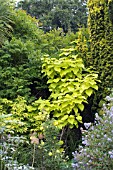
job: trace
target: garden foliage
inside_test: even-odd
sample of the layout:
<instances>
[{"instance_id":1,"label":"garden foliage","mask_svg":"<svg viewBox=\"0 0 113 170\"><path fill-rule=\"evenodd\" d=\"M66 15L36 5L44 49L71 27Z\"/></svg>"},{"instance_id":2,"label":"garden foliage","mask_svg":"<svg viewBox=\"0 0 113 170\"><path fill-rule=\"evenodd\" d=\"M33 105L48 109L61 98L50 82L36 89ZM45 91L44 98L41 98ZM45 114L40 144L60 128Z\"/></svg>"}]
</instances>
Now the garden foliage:
<instances>
[{"instance_id":1,"label":"garden foliage","mask_svg":"<svg viewBox=\"0 0 113 170\"><path fill-rule=\"evenodd\" d=\"M10 37L11 37L11 34L13 30L12 26L11 26L13 22L12 17L12 6L10 1L4 0L0 0L0 4L2 4L0 7L0 47L4 42L5 41Z\"/></svg>"},{"instance_id":2,"label":"garden foliage","mask_svg":"<svg viewBox=\"0 0 113 170\"><path fill-rule=\"evenodd\" d=\"M97 103L99 103L101 99L103 99L109 92L108 88L112 88L113 86L113 21L111 17L113 9L113 0L97 0L95 1L89 0L88 3L89 14L88 19L88 23L90 36L91 44L91 54L92 56L90 64L92 65L95 70L98 70L99 74L99 78L101 81L100 85L99 86L99 91L97 95L96 93L96 99L95 106L97 106L96 102Z\"/></svg>"},{"instance_id":3,"label":"garden foliage","mask_svg":"<svg viewBox=\"0 0 113 170\"><path fill-rule=\"evenodd\" d=\"M49 99L47 100L43 100L39 99L37 102L39 101L41 112L43 111L53 115L56 119L55 124L61 129L67 125L69 125L71 129L74 126L78 127L78 122L82 123L82 117L80 116L80 112L84 110L84 103L87 103L87 98L92 95L95 89L98 90L97 81L97 79L98 75L94 73L89 69L85 68L81 57L79 57L79 54L74 55L72 51L75 51L74 47L69 49L63 49L63 51L60 55L61 59L49 58L44 58L43 61L43 66L42 64L43 69L42 71L47 75L48 79L47 83L49 84L49 89L51 93Z\"/></svg>"},{"instance_id":4,"label":"garden foliage","mask_svg":"<svg viewBox=\"0 0 113 170\"><path fill-rule=\"evenodd\" d=\"M62 147L63 141L61 141L59 137L58 139L59 131L55 126L54 127L53 120L46 120L48 121L44 122L42 127L43 129L43 134L38 134L38 136L36 132L30 134L29 139L25 137L21 136L12 136L10 133L9 135L5 134L5 130L1 132L1 142L0 140L1 148L0 147L1 155L1 168L5 169L6 167L10 170L14 169L27 170L41 169L50 170L67 170L71 168L71 164L67 163L68 159L69 158L65 158L64 154L65 152L63 148ZM43 139L45 138L46 140ZM22 157L21 155L22 152Z\"/></svg>"},{"instance_id":5,"label":"garden foliage","mask_svg":"<svg viewBox=\"0 0 113 170\"><path fill-rule=\"evenodd\" d=\"M83 135L82 140L82 144L86 146L79 146L79 150L74 153L73 152L74 158L73 169L78 170L76 169L87 170L95 170L99 169L108 170L106 169L112 170L113 168L113 91L111 95L106 97L106 104L103 104L102 113L103 111L103 116L101 117L96 113L95 125L90 126L90 128L86 127L88 130L82 130ZM88 126L88 122L86 125Z\"/></svg>"},{"instance_id":6,"label":"garden foliage","mask_svg":"<svg viewBox=\"0 0 113 170\"><path fill-rule=\"evenodd\" d=\"M43 58L43 71L47 76L48 80L47 82L49 85L49 89L51 93L49 98L46 100L40 99L35 101L28 105L26 100L25 99L25 95L24 98L20 96L13 101L5 99L2 99L1 102L2 106L1 110L1 114L2 112L6 114L11 112L12 116L13 124L11 122L10 126L9 124L10 130L14 128L16 133L30 133L31 131L35 131L40 132L40 127L42 122L44 122L47 118L51 117L51 113L55 119L56 118L55 124L61 129L67 125L69 125L72 129L74 125L75 126L78 127L78 122L82 123L82 118L80 114L84 109L84 103L87 103L87 98L93 94L94 90L98 90L97 81L98 74L92 72L90 69L86 69L84 66L83 61L80 56L76 54L76 55L73 54L74 48L69 48L71 49L63 49L63 51L60 55L61 59L49 58ZM23 89L20 89L20 93L21 91L22 90L24 96L25 91L23 91ZM24 83L25 80L21 82ZM15 119L15 124L14 122ZM18 121L18 126L17 124Z\"/></svg>"},{"instance_id":7,"label":"garden foliage","mask_svg":"<svg viewBox=\"0 0 113 170\"><path fill-rule=\"evenodd\" d=\"M78 28L84 25L86 28L87 24L87 0L80 1L76 0L54 0L48 1L50 0L43 0L39 1L33 0L26 1L28 0L23 0L25 1L20 1L17 6L18 9L19 7L27 11L27 13L31 15L31 16L35 16L40 21L41 25L40 27L46 32L50 31L52 29L62 28L64 31L65 32L71 31L76 32L78 31Z\"/></svg>"},{"instance_id":8,"label":"garden foliage","mask_svg":"<svg viewBox=\"0 0 113 170\"><path fill-rule=\"evenodd\" d=\"M0 22L0 92L0 102L1 136L2 148L2 165L9 168L22 167L33 169L34 168L44 168L48 170L63 170L68 168L67 161L64 157L67 153L63 150L62 146L67 149L66 141L69 145L68 148L76 143L72 134L68 134L76 129L80 130L80 126L83 122L82 116L90 113L85 106L89 104L89 100L92 99L93 93L95 96L93 103L97 106L101 100L113 85L113 60L112 62L113 54L113 22L112 18L113 0L97 0L93 1L89 0L88 4L89 10L89 29L81 28L76 34L69 32L65 35L62 29L55 30L45 33L40 29L40 22L22 10L13 10L9 8L7 3L2 3L0 10L0 17L2 14L2 9L6 9L3 14L5 18L1 17ZM77 154L77 161L74 166L77 168L83 165L89 169L98 167L98 168L102 169L102 167L109 168L113 167L112 161L111 161L113 154L112 142L113 140L111 135L112 129L112 117L113 107L111 98L108 96L107 98L111 103L104 106L100 113L103 114L103 118L99 118L96 126L92 127L93 131L90 129L84 138L83 145L88 140L88 145ZM100 82L98 79L102 80L101 81L98 93L94 93L98 88L97 83ZM18 137L22 135L27 138ZM92 105L88 106L92 109ZM69 135L72 136L71 141ZM23 153L23 157L19 156ZM63 139L64 143L60 140ZM96 145L98 147L94 149ZM10 164L12 167L8 167Z\"/></svg>"},{"instance_id":9,"label":"garden foliage","mask_svg":"<svg viewBox=\"0 0 113 170\"><path fill-rule=\"evenodd\" d=\"M38 133L42 132L41 125L42 127L42 123L46 121L49 116L47 113L39 112L39 110L38 106L36 102L31 102L33 103L28 105L26 100L23 97L19 96L13 101L5 99L1 99L0 102L1 105L0 110L1 117L3 120L1 123L1 127L6 127L7 133L14 134L12 133L19 134L27 135L30 134L30 133L35 131Z\"/></svg>"},{"instance_id":10,"label":"garden foliage","mask_svg":"<svg viewBox=\"0 0 113 170\"><path fill-rule=\"evenodd\" d=\"M54 53L54 57L56 57L60 50L60 48L63 48L69 45L69 42L74 40L75 39L75 35L74 34L70 34L70 38L69 39L69 35L63 36L65 35L60 36L61 30L56 31L56 30L49 32L51 33L44 34L44 32L39 29L37 25L38 21L30 16L26 14L27 13L21 10L13 11L13 15L14 14L12 18L14 22L12 25L13 29L13 31L11 39L6 41L5 42L0 50L0 83L1 81L0 88L1 90L0 97L5 98L11 99L15 99L18 95L23 96L24 96L27 101L30 102L35 99L41 97L46 98L48 97L47 82L46 77L43 77L41 72L42 68L42 63L41 58L48 53L51 57Z\"/></svg>"}]
</instances>

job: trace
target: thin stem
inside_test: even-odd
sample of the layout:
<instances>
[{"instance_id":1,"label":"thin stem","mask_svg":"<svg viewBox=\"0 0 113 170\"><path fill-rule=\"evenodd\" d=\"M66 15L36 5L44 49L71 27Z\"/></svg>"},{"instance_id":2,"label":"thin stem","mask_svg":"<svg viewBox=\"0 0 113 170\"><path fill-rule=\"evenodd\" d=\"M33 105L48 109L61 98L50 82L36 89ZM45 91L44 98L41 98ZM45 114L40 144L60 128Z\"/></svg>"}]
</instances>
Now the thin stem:
<instances>
[{"instance_id":1,"label":"thin stem","mask_svg":"<svg viewBox=\"0 0 113 170\"><path fill-rule=\"evenodd\" d=\"M32 164L32 168L34 166L35 158L35 145L37 144L34 144L33 153L33 157Z\"/></svg>"},{"instance_id":2,"label":"thin stem","mask_svg":"<svg viewBox=\"0 0 113 170\"><path fill-rule=\"evenodd\" d=\"M60 140L62 140L62 135L63 137L64 131L66 129L63 128L60 136Z\"/></svg>"}]
</instances>

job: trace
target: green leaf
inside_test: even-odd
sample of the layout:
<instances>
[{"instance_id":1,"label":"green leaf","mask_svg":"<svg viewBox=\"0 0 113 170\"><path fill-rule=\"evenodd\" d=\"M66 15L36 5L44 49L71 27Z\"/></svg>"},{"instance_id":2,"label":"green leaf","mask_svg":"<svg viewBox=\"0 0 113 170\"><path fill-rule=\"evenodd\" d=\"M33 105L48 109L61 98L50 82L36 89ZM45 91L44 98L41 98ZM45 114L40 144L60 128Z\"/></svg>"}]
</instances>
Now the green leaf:
<instances>
[{"instance_id":1,"label":"green leaf","mask_svg":"<svg viewBox=\"0 0 113 170\"><path fill-rule=\"evenodd\" d=\"M75 113L78 113L78 109L79 108L75 107L73 109Z\"/></svg>"},{"instance_id":2,"label":"green leaf","mask_svg":"<svg viewBox=\"0 0 113 170\"><path fill-rule=\"evenodd\" d=\"M97 90L98 90L98 86L95 84L91 86L93 87L92 88L96 89Z\"/></svg>"},{"instance_id":3,"label":"green leaf","mask_svg":"<svg viewBox=\"0 0 113 170\"><path fill-rule=\"evenodd\" d=\"M48 65L48 70L52 70L53 67L54 69L53 65L49 64L51 65Z\"/></svg>"},{"instance_id":4,"label":"green leaf","mask_svg":"<svg viewBox=\"0 0 113 170\"><path fill-rule=\"evenodd\" d=\"M54 67L54 70L58 72L62 71L61 70L60 67Z\"/></svg>"},{"instance_id":5,"label":"green leaf","mask_svg":"<svg viewBox=\"0 0 113 170\"><path fill-rule=\"evenodd\" d=\"M52 85L51 83L49 87L53 89L55 89L57 85L56 83L52 83Z\"/></svg>"},{"instance_id":6,"label":"green leaf","mask_svg":"<svg viewBox=\"0 0 113 170\"><path fill-rule=\"evenodd\" d=\"M81 104L83 100L82 99L78 99L76 98L72 101L76 104Z\"/></svg>"},{"instance_id":7,"label":"green leaf","mask_svg":"<svg viewBox=\"0 0 113 170\"><path fill-rule=\"evenodd\" d=\"M81 86L81 92L82 92L90 87L89 83L87 82L88 83L83 83Z\"/></svg>"},{"instance_id":8,"label":"green leaf","mask_svg":"<svg viewBox=\"0 0 113 170\"><path fill-rule=\"evenodd\" d=\"M82 122L82 117L80 115L75 118L78 120L81 124Z\"/></svg>"},{"instance_id":9,"label":"green leaf","mask_svg":"<svg viewBox=\"0 0 113 170\"><path fill-rule=\"evenodd\" d=\"M91 95L93 92L94 91L90 88L86 90L85 92L88 96L92 96Z\"/></svg>"},{"instance_id":10,"label":"green leaf","mask_svg":"<svg viewBox=\"0 0 113 170\"><path fill-rule=\"evenodd\" d=\"M61 78L57 78L53 80L55 83L59 83L58 82L60 79Z\"/></svg>"},{"instance_id":11,"label":"green leaf","mask_svg":"<svg viewBox=\"0 0 113 170\"><path fill-rule=\"evenodd\" d=\"M63 128L63 124L60 123L60 125L59 123L57 127L60 129L62 129Z\"/></svg>"},{"instance_id":12,"label":"green leaf","mask_svg":"<svg viewBox=\"0 0 113 170\"><path fill-rule=\"evenodd\" d=\"M68 123L72 124L73 126L74 122L74 119L72 119L68 118Z\"/></svg>"},{"instance_id":13,"label":"green leaf","mask_svg":"<svg viewBox=\"0 0 113 170\"><path fill-rule=\"evenodd\" d=\"M66 75L69 71L66 69L64 71L63 69L60 73L61 78L62 77Z\"/></svg>"},{"instance_id":14,"label":"green leaf","mask_svg":"<svg viewBox=\"0 0 113 170\"><path fill-rule=\"evenodd\" d=\"M73 72L76 76L79 71L79 69L78 68L74 68L73 71Z\"/></svg>"},{"instance_id":15,"label":"green leaf","mask_svg":"<svg viewBox=\"0 0 113 170\"><path fill-rule=\"evenodd\" d=\"M58 113L54 113L54 117L61 117L62 115L63 114L56 112Z\"/></svg>"},{"instance_id":16,"label":"green leaf","mask_svg":"<svg viewBox=\"0 0 113 170\"><path fill-rule=\"evenodd\" d=\"M50 79L46 82L49 84L53 83L53 79Z\"/></svg>"},{"instance_id":17,"label":"green leaf","mask_svg":"<svg viewBox=\"0 0 113 170\"><path fill-rule=\"evenodd\" d=\"M60 109L64 108L68 106L68 103L67 102L63 102L61 105L62 108Z\"/></svg>"},{"instance_id":18,"label":"green leaf","mask_svg":"<svg viewBox=\"0 0 113 170\"><path fill-rule=\"evenodd\" d=\"M73 85L69 85L68 87L67 85L68 90L70 91L74 91L74 86Z\"/></svg>"},{"instance_id":19,"label":"green leaf","mask_svg":"<svg viewBox=\"0 0 113 170\"><path fill-rule=\"evenodd\" d=\"M77 98L80 92L79 93L75 91L74 90L73 94L72 94L75 99L76 96Z\"/></svg>"},{"instance_id":20,"label":"green leaf","mask_svg":"<svg viewBox=\"0 0 113 170\"><path fill-rule=\"evenodd\" d=\"M64 79L61 79L62 82L66 82L68 80Z\"/></svg>"},{"instance_id":21,"label":"green leaf","mask_svg":"<svg viewBox=\"0 0 113 170\"><path fill-rule=\"evenodd\" d=\"M84 110L84 105L82 104L77 104L78 108L82 111Z\"/></svg>"},{"instance_id":22,"label":"green leaf","mask_svg":"<svg viewBox=\"0 0 113 170\"><path fill-rule=\"evenodd\" d=\"M68 115L64 115L61 119L63 121L67 119L68 119Z\"/></svg>"},{"instance_id":23,"label":"green leaf","mask_svg":"<svg viewBox=\"0 0 113 170\"><path fill-rule=\"evenodd\" d=\"M74 115L70 115L69 118L74 119L75 119L75 116Z\"/></svg>"},{"instance_id":24,"label":"green leaf","mask_svg":"<svg viewBox=\"0 0 113 170\"><path fill-rule=\"evenodd\" d=\"M53 75L53 70L51 71L47 71L48 78L49 77L53 76L51 77L53 77L54 73Z\"/></svg>"},{"instance_id":25,"label":"green leaf","mask_svg":"<svg viewBox=\"0 0 113 170\"><path fill-rule=\"evenodd\" d=\"M27 108L28 112L32 112L36 110L37 110L37 108L32 106L27 106Z\"/></svg>"},{"instance_id":26,"label":"green leaf","mask_svg":"<svg viewBox=\"0 0 113 170\"><path fill-rule=\"evenodd\" d=\"M58 96L60 96L56 93L52 93L51 96L51 98L57 99Z\"/></svg>"},{"instance_id":27,"label":"green leaf","mask_svg":"<svg viewBox=\"0 0 113 170\"><path fill-rule=\"evenodd\" d=\"M78 127L78 123L75 119L74 124L77 128Z\"/></svg>"},{"instance_id":28,"label":"green leaf","mask_svg":"<svg viewBox=\"0 0 113 170\"><path fill-rule=\"evenodd\" d=\"M68 118L68 122L73 125L75 120L75 116L74 115L70 115Z\"/></svg>"}]
</instances>

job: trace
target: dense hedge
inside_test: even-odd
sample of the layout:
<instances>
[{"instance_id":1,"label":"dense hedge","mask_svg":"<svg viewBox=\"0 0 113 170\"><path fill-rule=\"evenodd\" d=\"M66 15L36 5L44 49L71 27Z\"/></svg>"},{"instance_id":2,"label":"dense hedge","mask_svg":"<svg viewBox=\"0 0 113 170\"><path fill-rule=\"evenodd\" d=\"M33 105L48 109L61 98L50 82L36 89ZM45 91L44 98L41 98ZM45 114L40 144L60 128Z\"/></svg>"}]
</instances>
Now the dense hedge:
<instances>
[{"instance_id":1,"label":"dense hedge","mask_svg":"<svg viewBox=\"0 0 113 170\"><path fill-rule=\"evenodd\" d=\"M97 94L96 98L96 102L99 103L99 102L105 95L109 93L108 90L108 89L113 87L113 21L111 15L112 17L113 5L113 0L98 0L94 1L90 0L88 2L89 14L88 23L90 32L91 48L91 53L92 57L91 61L90 61L94 69L95 68L99 73L99 78L101 81L98 94Z\"/></svg>"}]
</instances>

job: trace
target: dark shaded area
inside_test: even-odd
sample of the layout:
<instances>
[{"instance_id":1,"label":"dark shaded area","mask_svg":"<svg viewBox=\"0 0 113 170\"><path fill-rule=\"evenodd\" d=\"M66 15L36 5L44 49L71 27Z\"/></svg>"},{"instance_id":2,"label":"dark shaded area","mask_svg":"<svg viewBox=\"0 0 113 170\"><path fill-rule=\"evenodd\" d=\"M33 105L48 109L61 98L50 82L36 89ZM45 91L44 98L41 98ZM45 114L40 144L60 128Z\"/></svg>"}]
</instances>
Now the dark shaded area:
<instances>
[{"instance_id":1,"label":"dark shaded area","mask_svg":"<svg viewBox=\"0 0 113 170\"><path fill-rule=\"evenodd\" d=\"M29 87L31 90L30 89L31 93L31 96L33 96L37 99L39 99L41 97L43 99L47 99L50 95L49 89L47 85L47 80L45 76L45 79L42 80L45 82L41 82L41 80L37 79L32 80L32 84L29 85ZM40 85L40 86L37 85L37 81Z\"/></svg>"},{"instance_id":2,"label":"dark shaded area","mask_svg":"<svg viewBox=\"0 0 113 170\"><path fill-rule=\"evenodd\" d=\"M82 136L80 128L81 127L77 128L75 127L71 129L67 126L67 128L66 126L63 132L62 139L64 141L64 145L63 146L65 149L65 154L69 156L70 160L71 159L73 158L72 153L73 152L75 151L81 142Z\"/></svg>"}]
</instances>

